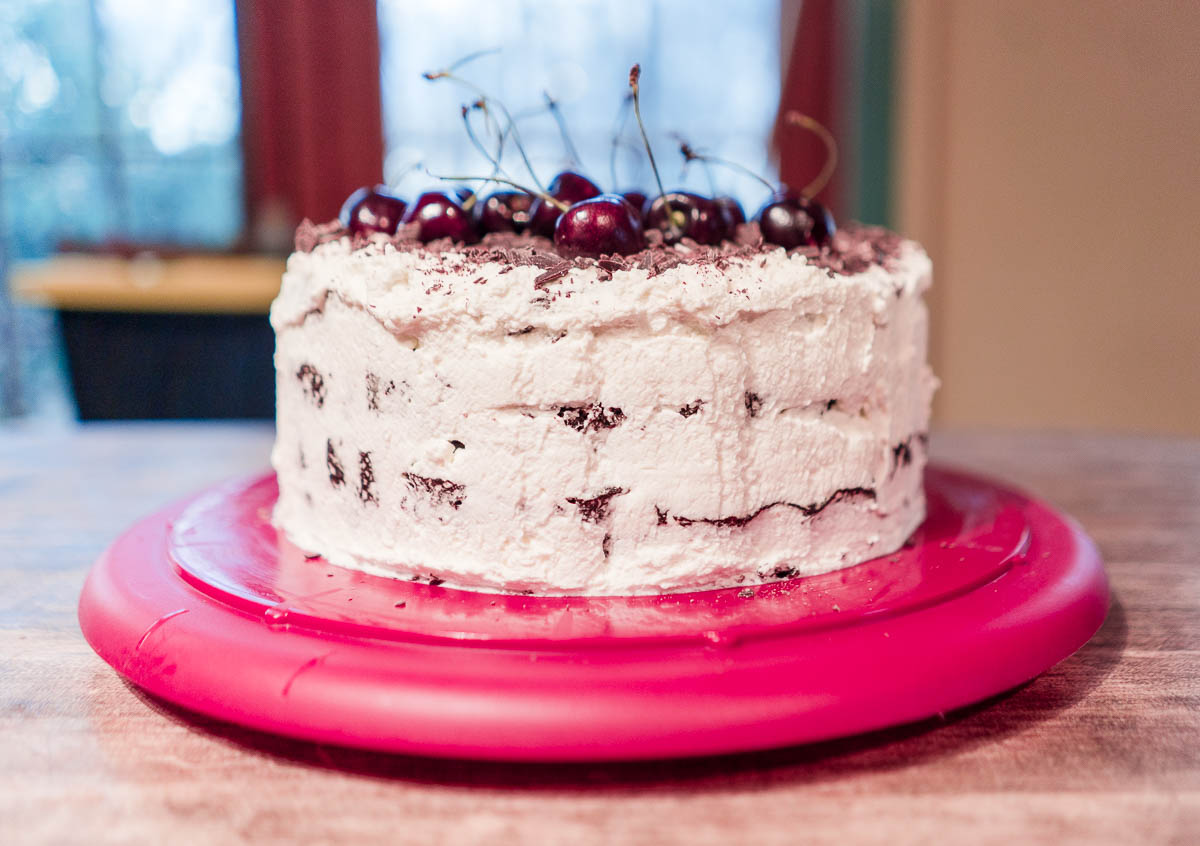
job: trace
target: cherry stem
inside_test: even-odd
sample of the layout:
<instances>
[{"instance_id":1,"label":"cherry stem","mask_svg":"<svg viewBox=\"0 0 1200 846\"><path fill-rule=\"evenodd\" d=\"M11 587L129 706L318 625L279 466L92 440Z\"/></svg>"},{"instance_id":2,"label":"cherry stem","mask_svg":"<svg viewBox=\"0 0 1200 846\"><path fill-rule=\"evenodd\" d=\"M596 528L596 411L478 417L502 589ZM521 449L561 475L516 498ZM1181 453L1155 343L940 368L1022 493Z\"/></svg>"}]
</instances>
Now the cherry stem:
<instances>
[{"instance_id":1,"label":"cherry stem","mask_svg":"<svg viewBox=\"0 0 1200 846\"><path fill-rule=\"evenodd\" d=\"M541 193L545 194L545 188L536 173L529 159L512 116L503 103L488 96L483 89L471 82L453 73L451 69L445 69L440 71L423 73L424 78L431 81L446 79L464 86L475 92L487 113L486 106L492 102L498 107L508 125L508 130L521 156L526 169Z\"/></svg>"},{"instance_id":2,"label":"cherry stem","mask_svg":"<svg viewBox=\"0 0 1200 846\"><path fill-rule=\"evenodd\" d=\"M419 168L423 166L423 162L419 158L405 167L389 181L389 188L397 185L410 174Z\"/></svg>"},{"instance_id":3,"label":"cherry stem","mask_svg":"<svg viewBox=\"0 0 1200 846\"><path fill-rule=\"evenodd\" d=\"M664 203L667 215L667 219L673 227L681 229L683 224L676 218L676 214L667 197L644 125L640 111L640 77L641 73L640 64L635 64L631 69L629 75L629 84L631 89L634 111L641 135L656 181L661 197Z\"/></svg>"},{"instance_id":4,"label":"cherry stem","mask_svg":"<svg viewBox=\"0 0 1200 846\"><path fill-rule=\"evenodd\" d=\"M487 121L491 124L491 115L487 109L485 101L480 100L470 106L464 105L461 109L461 113L467 135L473 145L480 154L493 165L493 175L499 175L504 173L501 163L507 133L497 131L497 151L495 155L491 154L479 139L473 128L470 117L471 113L476 109L483 111ZM479 191L485 186L481 186L473 190L470 197L462 202L463 209L468 211L474 206L478 199Z\"/></svg>"},{"instance_id":5,"label":"cherry stem","mask_svg":"<svg viewBox=\"0 0 1200 846\"><path fill-rule=\"evenodd\" d=\"M451 72L455 71L467 64L485 56L497 54L503 51L501 47L495 47L477 51L469 54L457 60L447 67L446 71Z\"/></svg>"},{"instance_id":6,"label":"cherry stem","mask_svg":"<svg viewBox=\"0 0 1200 846\"><path fill-rule=\"evenodd\" d=\"M706 164L710 163L720 165L737 171L756 180L765 186L769 191L773 192L777 189L773 184L759 174L736 162L707 154L698 153L685 142L680 143L680 152L686 162L699 161Z\"/></svg>"},{"instance_id":7,"label":"cherry stem","mask_svg":"<svg viewBox=\"0 0 1200 846\"><path fill-rule=\"evenodd\" d=\"M627 94L623 99L618 113L612 138L609 161L611 182L613 190L618 190L617 163L617 156L622 143L622 138L631 111L632 101L632 94Z\"/></svg>"},{"instance_id":8,"label":"cherry stem","mask_svg":"<svg viewBox=\"0 0 1200 846\"><path fill-rule=\"evenodd\" d=\"M581 164L581 160L577 150L571 138L565 121L557 102L548 92L544 90L543 94L547 108L550 112L558 126L563 143L571 163L577 166Z\"/></svg>"},{"instance_id":9,"label":"cherry stem","mask_svg":"<svg viewBox=\"0 0 1200 846\"><path fill-rule=\"evenodd\" d=\"M488 114L482 100L478 101L470 106L464 105L461 109L461 113L467 135L475 149L496 168L500 168L500 159L503 149L504 135L499 136L499 149L495 155L489 152L479 139L473 128L470 117L472 112L478 108L485 111L485 119Z\"/></svg>"},{"instance_id":10,"label":"cherry stem","mask_svg":"<svg viewBox=\"0 0 1200 846\"><path fill-rule=\"evenodd\" d=\"M711 194L716 197L718 192L709 159L696 153L683 136L678 133L672 133L672 137L679 143L680 152L684 159L684 173L686 173L687 167L691 162L697 160L701 162L709 188Z\"/></svg>"},{"instance_id":11,"label":"cherry stem","mask_svg":"<svg viewBox=\"0 0 1200 846\"><path fill-rule=\"evenodd\" d=\"M473 181L486 183L495 182L511 186L525 193L539 198L551 204L561 212L565 212L570 208L567 204L545 192L532 190L525 186L510 179L496 175L483 177L477 176L442 175L425 170L430 177L447 181L458 181L462 182Z\"/></svg>"},{"instance_id":12,"label":"cherry stem","mask_svg":"<svg viewBox=\"0 0 1200 846\"><path fill-rule=\"evenodd\" d=\"M789 111L783 116L786 125L799 127L811 131L821 139L826 148L826 160L820 172L802 191L803 195L810 198L814 196L824 189L830 180L838 162L838 149L836 141L830 131L823 125L811 117L797 111Z\"/></svg>"}]
</instances>

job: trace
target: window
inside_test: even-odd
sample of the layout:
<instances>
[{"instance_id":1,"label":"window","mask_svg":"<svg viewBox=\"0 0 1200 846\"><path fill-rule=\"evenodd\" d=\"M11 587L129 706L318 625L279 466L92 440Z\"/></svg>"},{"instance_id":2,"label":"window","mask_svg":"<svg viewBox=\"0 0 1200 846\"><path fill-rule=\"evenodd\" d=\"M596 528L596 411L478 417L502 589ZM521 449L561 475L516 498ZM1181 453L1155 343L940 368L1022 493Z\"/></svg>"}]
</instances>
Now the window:
<instances>
[{"instance_id":1,"label":"window","mask_svg":"<svg viewBox=\"0 0 1200 846\"><path fill-rule=\"evenodd\" d=\"M45 256L61 245L125 242L225 247L237 241L243 228L240 115L233 0L194 0L186 4L151 0L8 0L0 5L0 281L8 260ZM5 286L0 284L0 415L23 411L22 395L39 397L44 391L20 391L19 376L44 384L57 369L51 318L41 311L11 307Z\"/></svg>"},{"instance_id":2,"label":"window","mask_svg":"<svg viewBox=\"0 0 1200 846\"><path fill-rule=\"evenodd\" d=\"M4 238L11 257L43 255L61 241L101 242L111 240L215 246L231 245L242 232L241 162L239 140L240 106L232 0L195 0L186 4L139 0L22 0L3 4L0 14L0 97L6 105L0 115L0 184L4 205Z\"/></svg>"}]
</instances>

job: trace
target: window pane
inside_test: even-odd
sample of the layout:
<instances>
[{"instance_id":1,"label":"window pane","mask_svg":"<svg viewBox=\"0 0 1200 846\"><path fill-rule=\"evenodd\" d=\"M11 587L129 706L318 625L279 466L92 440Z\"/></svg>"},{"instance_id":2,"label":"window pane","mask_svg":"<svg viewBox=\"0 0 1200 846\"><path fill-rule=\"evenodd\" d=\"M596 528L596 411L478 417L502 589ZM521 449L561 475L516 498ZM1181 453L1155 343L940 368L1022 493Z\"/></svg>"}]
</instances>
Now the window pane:
<instances>
[{"instance_id":1,"label":"window pane","mask_svg":"<svg viewBox=\"0 0 1200 846\"><path fill-rule=\"evenodd\" d=\"M10 303L3 271L11 260L45 256L64 242L99 244L111 240L217 247L233 245L244 226L239 91L233 0L1 0L0 5L0 416L66 405L56 361L53 315Z\"/></svg>"},{"instance_id":2,"label":"window pane","mask_svg":"<svg viewBox=\"0 0 1200 846\"><path fill-rule=\"evenodd\" d=\"M130 205L126 237L136 242L180 243L202 247L220 247L236 241L241 229L241 212L229 207L231 197L241 197L241 169L227 158L205 157L188 160L131 164L126 169Z\"/></svg>"},{"instance_id":3,"label":"window pane","mask_svg":"<svg viewBox=\"0 0 1200 846\"><path fill-rule=\"evenodd\" d=\"M34 148L55 138L95 136L100 130L100 113L96 86L92 31L88 24L90 14L88 0L18 0L0 3L0 138L5 141L6 152L13 141L22 147Z\"/></svg>"},{"instance_id":4,"label":"window pane","mask_svg":"<svg viewBox=\"0 0 1200 846\"><path fill-rule=\"evenodd\" d=\"M100 157L93 151L87 154L74 154L62 156L51 162L6 167L1 170L0 190L10 257L35 256L44 253L50 245L65 241L91 243L112 237L115 227L115 215L110 192L106 187L106 174Z\"/></svg>"},{"instance_id":5,"label":"window pane","mask_svg":"<svg viewBox=\"0 0 1200 846\"><path fill-rule=\"evenodd\" d=\"M469 144L458 109L475 98L470 90L447 81L429 82L420 73L441 68L482 48L503 45L503 52L473 60L460 71L517 114L522 137L541 179L547 181L568 162L556 125L543 106L543 90L559 101L585 172L605 188L650 187L652 181L632 119L628 122L614 178L610 162L614 126L627 86L628 69L637 61L643 66L643 113L666 183L710 190L702 169L694 165L685 179L674 133L681 133L694 147L732 159L771 178L767 159L768 137L779 99L779 3L775 0L705 4L703 15L685 0L615 0L587 0L551 6L531 0L496 0L484 5L458 0L379 0L388 180L396 181L403 169L418 158L434 171L486 175L490 166ZM719 189L756 204L765 190L753 180L732 171L713 171ZM508 170L519 179L526 178L514 150L504 157ZM430 180L419 172L403 182L414 191ZM479 42L478 32L489 32L488 43Z\"/></svg>"},{"instance_id":6,"label":"window pane","mask_svg":"<svg viewBox=\"0 0 1200 846\"><path fill-rule=\"evenodd\" d=\"M169 156L204 147L227 147L236 144L240 113L233 3L229 0L193 0L187 3L164 3L160 0L98 0L97 13L101 39L101 97L114 114L116 132L122 137L127 153L142 157L154 154Z\"/></svg>"},{"instance_id":7,"label":"window pane","mask_svg":"<svg viewBox=\"0 0 1200 846\"><path fill-rule=\"evenodd\" d=\"M241 181L240 110L233 0L192 0L186 4L151 0L16 0L0 4L0 184L4 214L2 237L10 258L43 256L65 241L97 243L114 239L219 247L233 243L241 232L244 212Z\"/></svg>"}]
</instances>

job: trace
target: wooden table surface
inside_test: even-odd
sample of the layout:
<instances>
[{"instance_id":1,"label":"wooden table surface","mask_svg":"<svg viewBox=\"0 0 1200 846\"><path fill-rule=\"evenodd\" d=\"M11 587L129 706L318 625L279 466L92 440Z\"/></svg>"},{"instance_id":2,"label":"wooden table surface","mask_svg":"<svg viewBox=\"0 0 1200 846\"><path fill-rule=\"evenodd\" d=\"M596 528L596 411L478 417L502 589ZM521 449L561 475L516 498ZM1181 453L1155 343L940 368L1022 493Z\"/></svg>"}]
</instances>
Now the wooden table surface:
<instances>
[{"instance_id":1,"label":"wooden table surface","mask_svg":"<svg viewBox=\"0 0 1200 846\"><path fill-rule=\"evenodd\" d=\"M14 300L63 310L178 313L265 314L278 292L285 263L284 258L260 255L209 254L161 256L149 253L130 258L90 254L60 254L46 259L23 261L14 266L9 284Z\"/></svg>"},{"instance_id":2,"label":"wooden table surface","mask_svg":"<svg viewBox=\"0 0 1200 846\"><path fill-rule=\"evenodd\" d=\"M812 746L709 759L614 765L533 766L385 756L274 738L186 715L131 688L91 652L78 631L74 609L87 568L108 542L133 520L208 483L265 465L271 438L269 427L234 424L106 424L52 431L0 427L0 843L186 842L593 843L781 844L788 843L1199 843L1200 830L1200 441L1127 436L936 433L934 456L1014 482L1075 515L1098 543L1113 584L1114 604L1102 630L1078 653L1024 687L943 719Z\"/></svg>"}]
</instances>

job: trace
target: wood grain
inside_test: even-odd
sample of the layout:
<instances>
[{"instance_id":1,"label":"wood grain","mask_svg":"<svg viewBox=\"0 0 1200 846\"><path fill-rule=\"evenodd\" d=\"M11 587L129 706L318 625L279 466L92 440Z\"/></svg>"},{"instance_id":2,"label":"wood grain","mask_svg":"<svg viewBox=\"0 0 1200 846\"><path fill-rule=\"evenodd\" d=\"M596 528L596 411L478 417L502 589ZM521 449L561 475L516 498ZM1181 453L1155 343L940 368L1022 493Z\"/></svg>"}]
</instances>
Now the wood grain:
<instances>
[{"instance_id":1,"label":"wood grain","mask_svg":"<svg viewBox=\"0 0 1200 846\"><path fill-rule=\"evenodd\" d=\"M491 843L931 843L1192 843L1200 831L1200 441L1125 436L938 433L933 440L937 458L998 476L1040 495L1076 516L1101 547L1114 588L1115 603L1103 630L1077 654L1019 690L939 720L815 746L700 760L596 766L524 766L386 756L285 740L212 723L150 699L122 682L83 642L75 621L75 603L87 568L108 542L133 520L208 483L266 465L270 427L204 424L123 424L46 432L0 427L0 843L296 842Z\"/></svg>"},{"instance_id":2,"label":"wood grain","mask_svg":"<svg viewBox=\"0 0 1200 846\"><path fill-rule=\"evenodd\" d=\"M166 258L149 254L132 258L111 256L61 254L48 259L23 262L14 266L10 286L14 300L65 310L182 313L265 314L278 292L285 263L282 258L254 255L189 255Z\"/></svg>"}]
</instances>

